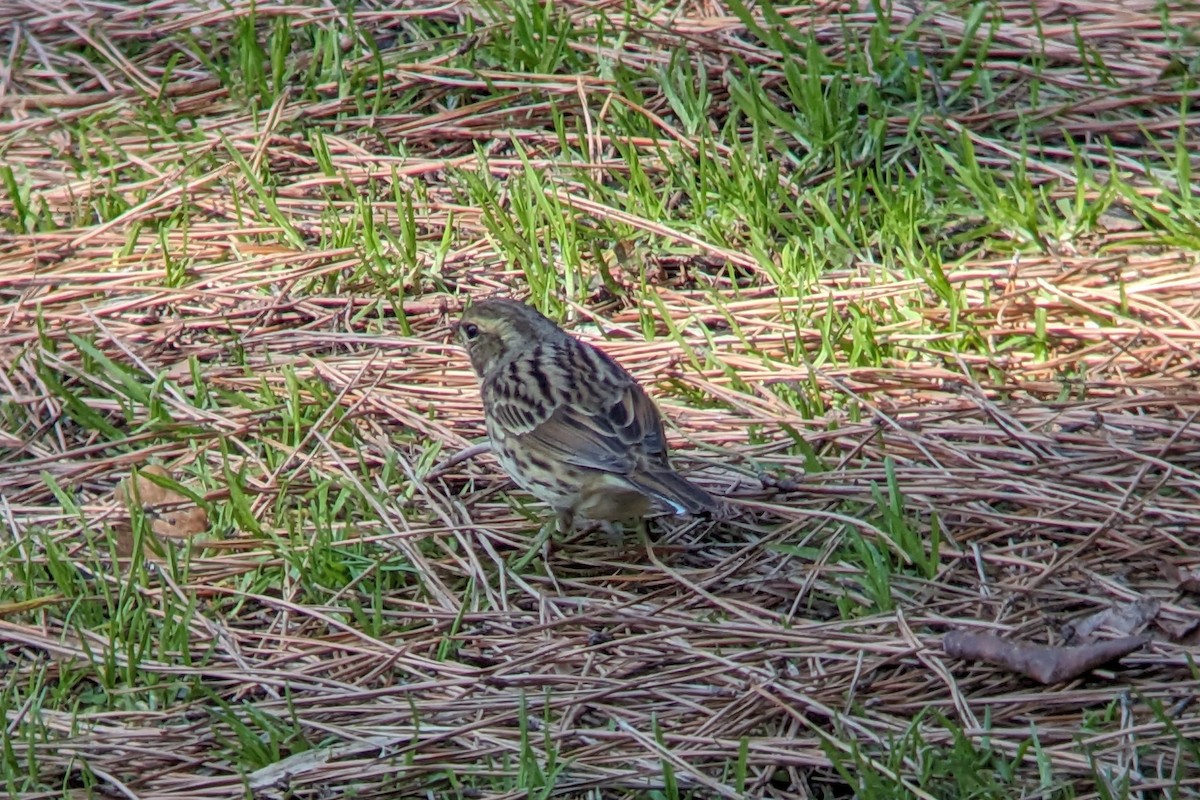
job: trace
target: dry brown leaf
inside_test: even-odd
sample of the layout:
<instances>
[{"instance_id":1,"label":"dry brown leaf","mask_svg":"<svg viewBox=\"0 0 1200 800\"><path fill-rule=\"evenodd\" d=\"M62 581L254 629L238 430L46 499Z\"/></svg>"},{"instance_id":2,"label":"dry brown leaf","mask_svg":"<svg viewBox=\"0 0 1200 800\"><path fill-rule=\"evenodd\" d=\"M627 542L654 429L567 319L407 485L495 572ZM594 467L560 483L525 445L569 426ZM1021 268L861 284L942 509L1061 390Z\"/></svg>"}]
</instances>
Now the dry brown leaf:
<instances>
[{"instance_id":1,"label":"dry brown leaf","mask_svg":"<svg viewBox=\"0 0 1200 800\"><path fill-rule=\"evenodd\" d=\"M1176 589L1195 595L1200 595L1200 565L1184 566L1177 564L1167 564L1163 566L1163 571L1170 581L1174 581Z\"/></svg>"},{"instance_id":2,"label":"dry brown leaf","mask_svg":"<svg viewBox=\"0 0 1200 800\"><path fill-rule=\"evenodd\" d=\"M1128 636L1142 629L1157 616L1160 606L1160 602L1152 598L1144 598L1133 602L1119 603L1095 613L1074 624L1067 639L1072 642L1088 642L1098 630L1104 629L1119 636Z\"/></svg>"},{"instance_id":3,"label":"dry brown leaf","mask_svg":"<svg viewBox=\"0 0 1200 800\"><path fill-rule=\"evenodd\" d=\"M1185 646L1193 646L1200 645L1200 620L1188 620L1174 623L1158 621L1158 627L1164 631L1172 642Z\"/></svg>"},{"instance_id":4,"label":"dry brown leaf","mask_svg":"<svg viewBox=\"0 0 1200 800\"><path fill-rule=\"evenodd\" d=\"M1145 645L1152 638L1146 634L1113 640L1104 640L1080 646L1048 646L1010 640L993 634L962 631L951 631L943 637L943 650L949 656L970 661L981 661L1003 667L1045 684L1057 683L1075 678L1109 662L1116 660Z\"/></svg>"},{"instance_id":5,"label":"dry brown leaf","mask_svg":"<svg viewBox=\"0 0 1200 800\"><path fill-rule=\"evenodd\" d=\"M116 498L130 512L134 506L139 506L149 521L151 532L157 537L170 540L187 540L208 529L207 512L184 494L156 483L148 476L152 475L169 480L176 480L162 465L146 465L120 482L115 492ZM118 532L118 547L120 555L129 555L132 551L132 531L122 530Z\"/></svg>"},{"instance_id":6,"label":"dry brown leaf","mask_svg":"<svg viewBox=\"0 0 1200 800\"><path fill-rule=\"evenodd\" d=\"M1140 230L1143 226L1140 222L1131 212L1124 208L1113 206L1100 214L1097 220L1097 226L1108 232L1127 232Z\"/></svg>"}]
</instances>

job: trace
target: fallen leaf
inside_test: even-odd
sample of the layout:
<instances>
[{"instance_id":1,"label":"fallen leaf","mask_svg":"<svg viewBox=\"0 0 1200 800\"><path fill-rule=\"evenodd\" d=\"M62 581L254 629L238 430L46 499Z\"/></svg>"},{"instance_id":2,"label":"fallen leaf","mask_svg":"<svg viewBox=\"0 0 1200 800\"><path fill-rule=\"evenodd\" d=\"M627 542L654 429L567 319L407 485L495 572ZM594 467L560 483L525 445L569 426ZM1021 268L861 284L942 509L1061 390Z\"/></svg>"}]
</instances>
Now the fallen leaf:
<instances>
[{"instance_id":1,"label":"fallen leaf","mask_svg":"<svg viewBox=\"0 0 1200 800\"><path fill-rule=\"evenodd\" d=\"M1107 663L1118 659L1144 646L1152 638L1146 634L1113 640L1102 640L1079 646L1048 646L1010 640L993 634L962 631L952 631L943 636L943 650L950 657L993 664L1026 676L1045 684L1057 683L1075 678Z\"/></svg>"},{"instance_id":2,"label":"fallen leaf","mask_svg":"<svg viewBox=\"0 0 1200 800\"><path fill-rule=\"evenodd\" d=\"M1157 616L1160 606L1159 601L1152 598L1144 598L1133 602L1119 603L1095 613L1072 625L1068 641L1088 641L1101 628L1119 636L1128 636L1142 629Z\"/></svg>"},{"instance_id":3,"label":"fallen leaf","mask_svg":"<svg viewBox=\"0 0 1200 800\"><path fill-rule=\"evenodd\" d=\"M145 465L120 483L115 492L116 499L131 513L134 507L139 507L149 523L150 531L157 537L170 540L186 540L208 530L207 512L193 500L180 492L154 481L150 475L173 482L178 482L166 469L159 465ZM133 532L122 530L118 532L118 548L120 556L132 554Z\"/></svg>"},{"instance_id":4,"label":"fallen leaf","mask_svg":"<svg viewBox=\"0 0 1200 800\"><path fill-rule=\"evenodd\" d=\"M1191 619L1175 623L1166 622L1159 620L1158 625L1168 636L1172 642L1186 646L1195 646L1200 644L1200 620Z\"/></svg>"},{"instance_id":5,"label":"fallen leaf","mask_svg":"<svg viewBox=\"0 0 1200 800\"><path fill-rule=\"evenodd\" d=\"M1195 565L1188 567L1176 565L1172 570L1174 573L1173 578L1176 582L1177 588L1181 591L1196 594L1200 594L1200 565Z\"/></svg>"},{"instance_id":6,"label":"fallen leaf","mask_svg":"<svg viewBox=\"0 0 1200 800\"><path fill-rule=\"evenodd\" d=\"M1142 223L1128 210L1114 206L1099 214L1097 225L1108 232L1125 232L1142 230Z\"/></svg>"}]
</instances>

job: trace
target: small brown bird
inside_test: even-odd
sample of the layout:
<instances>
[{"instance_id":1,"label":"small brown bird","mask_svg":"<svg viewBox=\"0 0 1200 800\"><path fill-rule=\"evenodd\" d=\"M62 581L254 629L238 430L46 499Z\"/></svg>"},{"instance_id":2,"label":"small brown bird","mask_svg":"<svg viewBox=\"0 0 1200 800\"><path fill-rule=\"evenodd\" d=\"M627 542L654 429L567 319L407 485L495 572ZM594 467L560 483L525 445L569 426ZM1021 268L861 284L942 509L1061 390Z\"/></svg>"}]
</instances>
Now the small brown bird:
<instances>
[{"instance_id":1,"label":"small brown bird","mask_svg":"<svg viewBox=\"0 0 1200 800\"><path fill-rule=\"evenodd\" d=\"M608 522L638 519L656 508L680 514L713 510L716 501L704 490L677 474L670 466L661 413L630 374L602 351L573 337L529 305L497 297L469 306L456 329L480 380L486 424L495 456L514 482L556 510L559 531L570 532L577 517Z\"/></svg>"}]
</instances>

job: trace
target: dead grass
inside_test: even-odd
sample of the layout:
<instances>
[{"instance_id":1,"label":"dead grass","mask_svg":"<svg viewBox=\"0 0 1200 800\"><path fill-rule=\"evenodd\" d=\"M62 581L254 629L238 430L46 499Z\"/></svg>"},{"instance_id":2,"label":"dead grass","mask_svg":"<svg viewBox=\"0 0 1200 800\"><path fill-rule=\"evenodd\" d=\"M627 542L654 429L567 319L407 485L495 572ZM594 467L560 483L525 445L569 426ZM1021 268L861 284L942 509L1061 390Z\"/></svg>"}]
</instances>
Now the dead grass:
<instances>
[{"instance_id":1,"label":"dead grass","mask_svg":"<svg viewBox=\"0 0 1200 800\"><path fill-rule=\"evenodd\" d=\"M609 334L604 347L651 384L677 426L678 463L733 503L732 519L655 524L652 537L560 543L544 562L514 569L514 555L534 546L537 521L486 457L423 480L436 462L481 438L476 382L445 328L468 296L520 284L526 276L493 246L481 211L464 200L444 171L480 168L476 146L501 180L519 170L562 166L549 108L584 118L604 102L618 102L611 82L544 73L462 70L431 56L392 70L367 92L416 94L405 115L353 116L356 100L324 87L254 112L199 63L165 69L174 34L235 25L250 7L8 4L0 122L2 160L22 177L30 212L60 221L0 237L0 523L8 556L37 578L0 611L8 784L35 760L41 786L17 797L526 796L532 763L555 773L554 796L650 797L672 785L701 797L847 795L839 764L861 764L916 796L954 796L951 778L929 763L967 740L1019 775L1010 785L1038 792L1038 766L1079 796L1100 797L1106 779L1142 796L1194 796L1200 781L1194 660L1200 607L1168 568L1200 559L1200 273L1196 254L1134 214L1035 255L965 250L945 276L963 304L957 311L928 284L864 261L827 271L802 294L781 297L748 252L594 197L564 177L560 194L573 211L671 246L645 266L666 277L656 291L576 306ZM973 141L981 165L1010 175L1017 118L1041 148L1028 159L1053 198L1075 197L1076 180L1062 132L1073 135L1096 170L1129 175L1152 209L1169 210L1170 181L1150 179L1147 161L1199 119L1178 114L1185 94L1166 76L1180 52L1195 54L1200 11L1171 12L1185 49L1165 35L1153 3L1001 5L990 48L971 52L938 86L945 98L986 69L1012 78L1012 104L950 113L919 125ZM1030 641L1062 641L1065 628L1107 607L1157 600L1153 643L1117 668L1048 688L944 656L939 635L952 628L988 629ZM163 462L213 510L213 539L186 567L119 567L92 540L122 512L111 496L133 466ZM732 12L707 2L649 15L647 33L606 54L642 69L662 64L682 42L711 70L778 57ZM329 213L354 214L358 201L334 189L397 181L413 200L422 242L452 227L447 249L422 248L410 269L364 271L359 242L333 247ZM483 8L362 9L356 19L383 47L403 48L407 19L475 15L483 40L504 34ZM887 351L874 363L821 363L830 342L821 321L860 314L877 320ZM787 17L837 54L877 24L864 12L840 17L834 4L787 10ZM896 8L897 31L914 22L928 58L958 48L965 34L962 10ZM79 606L118 596L139 609L148 639L136 648L113 626L80 623ZM659 97L642 108L659 133L631 140L649 176L665 176L657 146L684 143ZM902 518L922 541L935 523L944 538L930 578L899 542L889 486L898 487ZM152 100L189 119L188 135L171 142L135 133ZM627 168L607 135L566 139L588 158L573 165L602 174ZM112 128L112 159L81 170L80 127L92 116ZM1025 106L1022 71L1032 46L1045 58L1046 97ZM1115 84L1097 92L1075 36L1107 57ZM332 9L259 8L293 26L340 18ZM325 126L333 177L296 125ZM693 352L642 324L664 308ZM273 212L231 154L271 177ZM446 86L480 91L478 103L447 109ZM600 7L567 4L576 25L587 26ZM395 204L374 200L376 224L394 221ZM889 607L879 607L871 574L884 574ZM807 470L793 430L820 456ZM131 401L127 381L145 386L153 403ZM901 137L909 119L887 119L887 135ZM10 195L0 200L0 215L20 215ZM405 158L377 142L405 140Z\"/></svg>"}]
</instances>

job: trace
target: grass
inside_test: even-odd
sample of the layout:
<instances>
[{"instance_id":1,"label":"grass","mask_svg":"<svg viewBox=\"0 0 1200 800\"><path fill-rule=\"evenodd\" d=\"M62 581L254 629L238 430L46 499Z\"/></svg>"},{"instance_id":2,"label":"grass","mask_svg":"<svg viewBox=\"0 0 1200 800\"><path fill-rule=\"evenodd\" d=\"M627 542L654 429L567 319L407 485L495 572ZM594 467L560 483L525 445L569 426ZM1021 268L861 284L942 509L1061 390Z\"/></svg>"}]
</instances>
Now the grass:
<instances>
[{"instance_id":1,"label":"grass","mask_svg":"<svg viewBox=\"0 0 1200 800\"><path fill-rule=\"evenodd\" d=\"M1195 796L1200 786L1195 641L1200 605L1162 566L1196 563L1199 531L1200 212L1194 187L1199 13L1181 6L988 3L844 6L496 2L450 4L76 6L70 17L21 2L7 7L0 90L0 687L0 778L11 797L593 797L1130 798ZM512 486L489 457L446 461L483 437L475 380L447 328L469 298L512 291L603 347L644 380L669 416L676 465L730 501L728 520L660 520L616 543L583 539L542 546L544 509ZM1049 643L1100 609L1157 599L1150 647L1090 676L1050 687L942 653L940 634L963 626ZM156 536L160 515L116 503L117 483L150 463L208 512L208 528L182 540Z\"/></svg>"}]
</instances>

